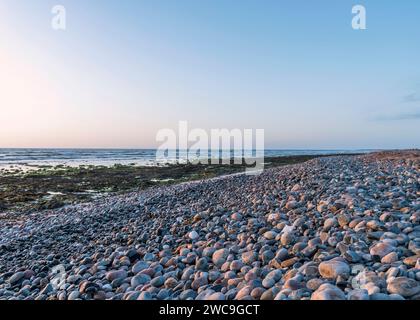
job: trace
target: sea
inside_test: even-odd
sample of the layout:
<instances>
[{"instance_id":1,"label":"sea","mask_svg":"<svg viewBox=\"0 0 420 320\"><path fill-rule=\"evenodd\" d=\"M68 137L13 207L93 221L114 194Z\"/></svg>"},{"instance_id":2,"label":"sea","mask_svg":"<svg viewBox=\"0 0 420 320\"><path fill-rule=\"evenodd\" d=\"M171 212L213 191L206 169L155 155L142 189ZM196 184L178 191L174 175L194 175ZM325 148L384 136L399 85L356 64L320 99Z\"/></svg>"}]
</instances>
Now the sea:
<instances>
[{"instance_id":1,"label":"sea","mask_svg":"<svg viewBox=\"0 0 420 320\"><path fill-rule=\"evenodd\" d=\"M155 166L179 162L185 162L188 157L188 152L185 150L171 151L163 154L157 153L157 149L35 149L31 148L21 149L16 149L0 148L0 168L12 169L23 168L32 168L50 166L64 166L77 167L83 165L96 165L111 166L120 164L123 165L132 165ZM347 154L352 153L365 153L373 151L365 149L359 150L355 149L351 150L296 150L274 149L263 150L264 157L303 155ZM232 150L219 150L219 158L229 158L238 154ZM255 150L245 150L244 155L248 157L252 157L258 154ZM207 150L206 158L216 155ZM203 152L200 156L204 158Z\"/></svg>"}]
</instances>

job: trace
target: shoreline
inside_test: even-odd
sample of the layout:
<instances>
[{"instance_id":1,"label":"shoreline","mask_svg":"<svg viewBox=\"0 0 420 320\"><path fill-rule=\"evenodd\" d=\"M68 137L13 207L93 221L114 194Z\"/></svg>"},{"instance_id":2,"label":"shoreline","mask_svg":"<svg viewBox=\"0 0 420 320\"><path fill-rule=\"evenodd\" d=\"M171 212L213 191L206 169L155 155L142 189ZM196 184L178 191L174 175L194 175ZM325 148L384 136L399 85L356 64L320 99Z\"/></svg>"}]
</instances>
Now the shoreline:
<instances>
[{"instance_id":1,"label":"shoreline","mask_svg":"<svg viewBox=\"0 0 420 320\"><path fill-rule=\"evenodd\" d=\"M235 175L155 188L109 197L95 201L32 214L5 214L0 221L0 299L75 300L370 300L420 300L420 151L409 152L379 153L357 156L338 156L317 158L301 163L271 168L257 176ZM64 270L61 275L54 274L56 268Z\"/></svg>"},{"instance_id":2,"label":"shoreline","mask_svg":"<svg viewBox=\"0 0 420 320\"><path fill-rule=\"evenodd\" d=\"M184 164L172 164L164 166L141 166L131 165L95 166L94 165L75 167L60 166L56 167L41 167L30 171L22 170L18 172L0 173L0 212L10 211L12 210L32 212L58 208L80 202L87 202L114 194L119 194L139 190L144 190L148 188L216 177L244 171L247 166L243 164L231 164L229 165L221 165L204 164L200 165ZM315 158L334 155L297 155L265 158L265 169L295 163L300 163ZM345 154L351 156L356 154Z\"/></svg>"}]
</instances>

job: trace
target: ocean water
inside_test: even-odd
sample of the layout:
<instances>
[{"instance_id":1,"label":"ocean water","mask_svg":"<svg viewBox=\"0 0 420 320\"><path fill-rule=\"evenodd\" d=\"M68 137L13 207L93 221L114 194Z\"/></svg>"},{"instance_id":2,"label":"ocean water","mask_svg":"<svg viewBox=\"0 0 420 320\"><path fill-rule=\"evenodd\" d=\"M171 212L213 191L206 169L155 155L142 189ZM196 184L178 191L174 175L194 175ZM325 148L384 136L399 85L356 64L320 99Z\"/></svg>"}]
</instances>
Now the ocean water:
<instances>
[{"instance_id":1,"label":"ocean water","mask_svg":"<svg viewBox=\"0 0 420 320\"><path fill-rule=\"evenodd\" d=\"M151 166L155 165L173 163L177 161L185 162L187 158L187 151L169 152L163 157L156 157L156 149L0 149L0 168L17 168L45 166L55 166L60 165L69 166L92 165L100 165L111 166L117 164L131 164ZM279 150L272 149L268 150L264 150L264 157L279 156L323 154L338 154L361 153L369 152L373 150ZM235 152L228 150L222 150L219 154L220 158L228 158L233 156ZM251 156L255 155L255 150L249 150L244 152L245 156ZM199 157L206 158L203 153Z\"/></svg>"}]
</instances>

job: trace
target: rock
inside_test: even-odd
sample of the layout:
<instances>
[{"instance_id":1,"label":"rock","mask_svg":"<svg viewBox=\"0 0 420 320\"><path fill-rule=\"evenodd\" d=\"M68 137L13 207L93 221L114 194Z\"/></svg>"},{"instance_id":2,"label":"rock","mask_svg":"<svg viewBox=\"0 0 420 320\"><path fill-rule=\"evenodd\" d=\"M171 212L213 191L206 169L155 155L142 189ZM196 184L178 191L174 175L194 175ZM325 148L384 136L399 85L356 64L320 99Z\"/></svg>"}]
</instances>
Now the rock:
<instances>
[{"instance_id":1,"label":"rock","mask_svg":"<svg viewBox=\"0 0 420 320\"><path fill-rule=\"evenodd\" d=\"M339 227L343 227L346 226L349 222L350 221L347 215L343 214L341 214L337 216L337 220L339 225L341 226Z\"/></svg>"},{"instance_id":2,"label":"rock","mask_svg":"<svg viewBox=\"0 0 420 320\"><path fill-rule=\"evenodd\" d=\"M364 289L366 285L371 285L375 286L379 288L385 287L386 283L384 279L378 276L375 272L363 270L363 271L359 272L353 279L351 283L352 283L353 288L358 289Z\"/></svg>"},{"instance_id":3,"label":"rock","mask_svg":"<svg viewBox=\"0 0 420 320\"><path fill-rule=\"evenodd\" d=\"M249 286L245 286L238 292L235 298L237 300L242 300L244 298L248 297L250 295L252 288Z\"/></svg>"},{"instance_id":4,"label":"rock","mask_svg":"<svg viewBox=\"0 0 420 320\"><path fill-rule=\"evenodd\" d=\"M93 282L89 281L85 281L81 283L79 287L79 292L81 293L92 294L96 293L99 289L99 285Z\"/></svg>"},{"instance_id":5,"label":"rock","mask_svg":"<svg viewBox=\"0 0 420 320\"><path fill-rule=\"evenodd\" d=\"M174 278L174 277L170 277L166 279L164 283L165 288L172 289L176 287L177 287L178 283L177 279Z\"/></svg>"},{"instance_id":6,"label":"rock","mask_svg":"<svg viewBox=\"0 0 420 320\"><path fill-rule=\"evenodd\" d=\"M68 300L76 300L78 299L80 295L79 291L75 290L71 292L68 296Z\"/></svg>"},{"instance_id":7,"label":"rock","mask_svg":"<svg viewBox=\"0 0 420 320\"><path fill-rule=\"evenodd\" d=\"M300 258L295 257L293 258L291 258L286 260L281 263L281 267L283 268L287 268L291 267L300 260L298 259Z\"/></svg>"},{"instance_id":8,"label":"rock","mask_svg":"<svg viewBox=\"0 0 420 320\"><path fill-rule=\"evenodd\" d=\"M389 295L382 293L377 292L371 295L370 296L370 300L390 300L390 299Z\"/></svg>"},{"instance_id":9,"label":"rock","mask_svg":"<svg viewBox=\"0 0 420 320\"><path fill-rule=\"evenodd\" d=\"M390 300L404 300L406 299L402 296L398 294L390 294L389 297Z\"/></svg>"},{"instance_id":10,"label":"rock","mask_svg":"<svg viewBox=\"0 0 420 320\"><path fill-rule=\"evenodd\" d=\"M360 255L355 252L351 250L347 250L343 255L345 259L351 263L356 263L360 261L361 259Z\"/></svg>"},{"instance_id":11,"label":"rock","mask_svg":"<svg viewBox=\"0 0 420 320\"><path fill-rule=\"evenodd\" d=\"M24 278L25 274L24 272L17 272L15 273L10 277L8 281L12 286L18 283L18 282Z\"/></svg>"},{"instance_id":12,"label":"rock","mask_svg":"<svg viewBox=\"0 0 420 320\"><path fill-rule=\"evenodd\" d=\"M416 240L412 240L409 242L408 249L411 251L416 255L420 255L420 241Z\"/></svg>"},{"instance_id":13,"label":"rock","mask_svg":"<svg viewBox=\"0 0 420 320\"><path fill-rule=\"evenodd\" d=\"M192 300L196 298L197 294L194 290L190 289L181 292L180 297L179 295L180 300Z\"/></svg>"},{"instance_id":14,"label":"rock","mask_svg":"<svg viewBox=\"0 0 420 320\"><path fill-rule=\"evenodd\" d=\"M142 291L144 292L141 292L137 299L138 300L152 300L153 298L152 294L146 291Z\"/></svg>"},{"instance_id":15,"label":"rock","mask_svg":"<svg viewBox=\"0 0 420 320\"><path fill-rule=\"evenodd\" d=\"M226 249L220 249L216 251L215 251L212 256L212 260L214 264L216 267L220 267L226 260L226 259L228 256L228 250Z\"/></svg>"},{"instance_id":16,"label":"rock","mask_svg":"<svg viewBox=\"0 0 420 320\"><path fill-rule=\"evenodd\" d=\"M413 267L415 267L417 262L420 260L420 255L414 255L416 256L411 256L404 259L403 262L406 265Z\"/></svg>"},{"instance_id":17,"label":"rock","mask_svg":"<svg viewBox=\"0 0 420 320\"><path fill-rule=\"evenodd\" d=\"M292 188L291 191L294 192L301 190L301 186L299 184L295 184Z\"/></svg>"},{"instance_id":18,"label":"rock","mask_svg":"<svg viewBox=\"0 0 420 320\"><path fill-rule=\"evenodd\" d=\"M364 289L357 289L350 291L348 294L348 300L367 300L371 299L369 297L368 291Z\"/></svg>"},{"instance_id":19,"label":"rock","mask_svg":"<svg viewBox=\"0 0 420 320\"><path fill-rule=\"evenodd\" d=\"M191 240L195 240L199 238L199 234L195 231L190 231L192 232L189 232L188 236Z\"/></svg>"},{"instance_id":20,"label":"rock","mask_svg":"<svg viewBox=\"0 0 420 320\"><path fill-rule=\"evenodd\" d=\"M241 221L242 219L242 215L239 213L234 213L231 215L231 219L235 221Z\"/></svg>"},{"instance_id":21,"label":"rock","mask_svg":"<svg viewBox=\"0 0 420 320\"><path fill-rule=\"evenodd\" d=\"M397 261L398 261L398 254L396 252L392 252L386 255L381 259L381 263L386 264L391 264Z\"/></svg>"},{"instance_id":22,"label":"rock","mask_svg":"<svg viewBox=\"0 0 420 320\"><path fill-rule=\"evenodd\" d=\"M281 239L281 244L284 246L290 245L294 243L295 239L294 233L292 232L286 232L282 234Z\"/></svg>"},{"instance_id":23,"label":"rock","mask_svg":"<svg viewBox=\"0 0 420 320\"><path fill-rule=\"evenodd\" d=\"M242 254L242 261L246 264L252 264L257 258L257 254L253 251L249 251Z\"/></svg>"},{"instance_id":24,"label":"rock","mask_svg":"<svg viewBox=\"0 0 420 320\"><path fill-rule=\"evenodd\" d=\"M206 271L208 270L208 265L207 258L205 257L203 257L199 259L196 264L196 268L199 270Z\"/></svg>"},{"instance_id":25,"label":"rock","mask_svg":"<svg viewBox=\"0 0 420 320\"><path fill-rule=\"evenodd\" d=\"M307 281L306 286L309 290L315 291L316 290L323 284L324 284L324 280L316 278L314 278Z\"/></svg>"},{"instance_id":26,"label":"rock","mask_svg":"<svg viewBox=\"0 0 420 320\"><path fill-rule=\"evenodd\" d=\"M370 248L370 254L373 256L378 256L381 258L382 258L388 254L396 250L396 248L391 244L387 242L378 242Z\"/></svg>"},{"instance_id":27,"label":"rock","mask_svg":"<svg viewBox=\"0 0 420 320\"><path fill-rule=\"evenodd\" d=\"M262 285L263 287L268 289L274 286L276 282L276 280L270 277L266 277L262 282Z\"/></svg>"},{"instance_id":28,"label":"rock","mask_svg":"<svg viewBox=\"0 0 420 320\"><path fill-rule=\"evenodd\" d=\"M292 210L298 207L298 203L295 201L290 201L286 203L285 208L289 210Z\"/></svg>"},{"instance_id":29,"label":"rock","mask_svg":"<svg viewBox=\"0 0 420 320\"><path fill-rule=\"evenodd\" d=\"M131 278L131 287L136 288L137 286L145 284L151 281L151 277L149 275L145 274L138 274Z\"/></svg>"},{"instance_id":30,"label":"rock","mask_svg":"<svg viewBox=\"0 0 420 320\"><path fill-rule=\"evenodd\" d=\"M350 268L348 264L344 262L337 260L332 260L321 262L318 269L322 277L329 279L335 279L339 276L343 276L345 277L349 276L350 272Z\"/></svg>"},{"instance_id":31,"label":"rock","mask_svg":"<svg viewBox=\"0 0 420 320\"><path fill-rule=\"evenodd\" d=\"M275 259L281 262L282 261L284 261L288 256L288 250L284 248L282 248L278 250L275 256Z\"/></svg>"},{"instance_id":32,"label":"rock","mask_svg":"<svg viewBox=\"0 0 420 320\"><path fill-rule=\"evenodd\" d=\"M338 223L336 218L329 218L325 220L324 225L324 230L327 231L336 226Z\"/></svg>"},{"instance_id":33,"label":"rock","mask_svg":"<svg viewBox=\"0 0 420 320\"><path fill-rule=\"evenodd\" d=\"M54 289L51 283L48 283L40 292L39 294L42 295L48 295L54 291Z\"/></svg>"},{"instance_id":34,"label":"rock","mask_svg":"<svg viewBox=\"0 0 420 320\"><path fill-rule=\"evenodd\" d=\"M268 240L272 240L276 238L277 235L278 234L272 231L268 231L264 233L263 236L264 238Z\"/></svg>"},{"instance_id":35,"label":"rock","mask_svg":"<svg viewBox=\"0 0 420 320\"><path fill-rule=\"evenodd\" d=\"M159 300L164 300L170 297L170 291L167 289L161 289L157 295L156 298Z\"/></svg>"},{"instance_id":36,"label":"rock","mask_svg":"<svg viewBox=\"0 0 420 320\"><path fill-rule=\"evenodd\" d=\"M231 262L229 268L231 269L229 270L235 271L239 271L244 265L242 261L240 260L235 260Z\"/></svg>"},{"instance_id":37,"label":"rock","mask_svg":"<svg viewBox=\"0 0 420 320\"><path fill-rule=\"evenodd\" d=\"M145 254L143 258L145 262L146 261L154 261L155 259L155 255L152 253L149 252Z\"/></svg>"},{"instance_id":38,"label":"rock","mask_svg":"<svg viewBox=\"0 0 420 320\"><path fill-rule=\"evenodd\" d=\"M191 287L192 289L197 290L201 287L202 287L208 284L208 280L207 277L203 276L199 277L192 282Z\"/></svg>"},{"instance_id":39,"label":"rock","mask_svg":"<svg viewBox=\"0 0 420 320\"><path fill-rule=\"evenodd\" d=\"M224 294L219 292L215 292L217 293L209 294L211 295L207 296L205 300L226 300L226 298Z\"/></svg>"},{"instance_id":40,"label":"rock","mask_svg":"<svg viewBox=\"0 0 420 320\"><path fill-rule=\"evenodd\" d=\"M124 270L113 270L115 271L111 271L106 274L106 279L111 282L117 279L122 279L127 277L128 275L126 271Z\"/></svg>"},{"instance_id":41,"label":"rock","mask_svg":"<svg viewBox=\"0 0 420 320\"><path fill-rule=\"evenodd\" d=\"M300 287L300 282L295 279L288 279L285 283L283 287L284 288L289 289L295 291L293 290L298 290Z\"/></svg>"},{"instance_id":42,"label":"rock","mask_svg":"<svg viewBox=\"0 0 420 320\"><path fill-rule=\"evenodd\" d=\"M159 287L163 285L165 280L163 276L159 276L154 278L150 281L150 284L155 287Z\"/></svg>"},{"instance_id":43,"label":"rock","mask_svg":"<svg viewBox=\"0 0 420 320\"><path fill-rule=\"evenodd\" d=\"M407 298L415 295L419 293L420 293L420 285L418 281L405 277L397 277L390 281L387 286L387 290L392 294L397 294Z\"/></svg>"},{"instance_id":44,"label":"rock","mask_svg":"<svg viewBox=\"0 0 420 320\"><path fill-rule=\"evenodd\" d=\"M143 270L148 268L150 266L144 261L138 261L138 262L134 264L131 270L132 270L133 274L137 274Z\"/></svg>"},{"instance_id":45,"label":"rock","mask_svg":"<svg viewBox=\"0 0 420 320\"><path fill-rule=\"evenodd\" d=\"M337 287L333 285L329 284L322 284L311 296L311 300L346 300L346 297L343 291L342 291Z\"/></svg>"}]
</instances>

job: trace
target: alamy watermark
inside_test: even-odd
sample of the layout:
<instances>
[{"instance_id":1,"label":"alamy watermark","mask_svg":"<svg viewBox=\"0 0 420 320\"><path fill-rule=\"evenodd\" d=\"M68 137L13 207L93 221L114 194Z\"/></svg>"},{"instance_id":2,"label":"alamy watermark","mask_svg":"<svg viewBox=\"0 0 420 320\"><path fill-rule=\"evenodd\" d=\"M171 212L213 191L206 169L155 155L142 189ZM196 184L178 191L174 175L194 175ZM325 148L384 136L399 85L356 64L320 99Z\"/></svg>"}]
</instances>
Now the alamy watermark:
<instances>
[{"instance_id":1,"label":"alamy watermark","mask_svg":"<svg viewBox=\"0 0 420 320\"><path fill-rule=\"evenodd\" d=\"M62 5L56 5L51 9L51 13L53 16L51 22L51 26L53 30L66 30L67 26L66 21L67 16L66 13L66 8Z\"/></svg>"},{"instance_id":2,"label":"alamy watermark","mask_svg":"<svg viewBox=\"0 0 420 320\"><path fill-rule=\"evenodd\" d=\"M156 162L164 162L183 161L192 164L232 164L245 164L246 168L246 174L258 174L262 172L264 168L264 129L254 129L213 129L208 132L203 129L197 128L189 130L187 121L180 121L178 125L178 131L166 128L158 131L156 137L156 141L161 143L157 149L156 154Z\"/></svg>"},{"instance_id":3,"label":"alamy watermark","mask_svg":"<svg viewBox=\"0 0 420 320\"><path fill-rule=\"evenodd\" d=\"M51 20L51 26L53 30L66 30L67 26L67 15L66 8L62 5L56 5L51 8L51 13L53 16ZM366 9L364 5L359 4L352 7L352 13L353 15L351 23L353 30L367 30L366 19Z\"/></svg>"},{"instance_id":4,"label":"alamy watermark","mask_svg":"<svg viewBox=\"0 0 420 320\"><path fill-rule=\"evenodd\" d=\"M365 30L367 29L366 22L366 8L362 5L356 5L352 7L352 14L354 14L353 18L352 19L352 28L355 30Z\"/></svg>"}]
</instances>

